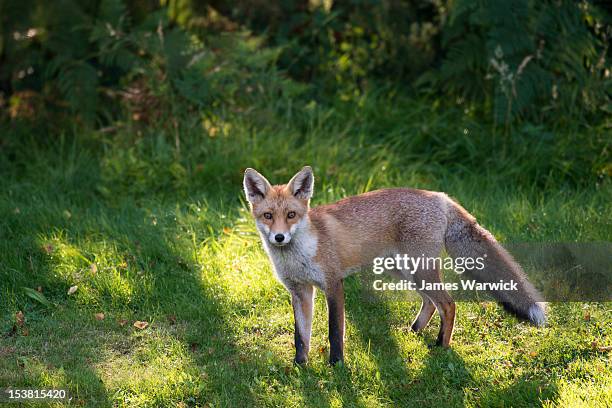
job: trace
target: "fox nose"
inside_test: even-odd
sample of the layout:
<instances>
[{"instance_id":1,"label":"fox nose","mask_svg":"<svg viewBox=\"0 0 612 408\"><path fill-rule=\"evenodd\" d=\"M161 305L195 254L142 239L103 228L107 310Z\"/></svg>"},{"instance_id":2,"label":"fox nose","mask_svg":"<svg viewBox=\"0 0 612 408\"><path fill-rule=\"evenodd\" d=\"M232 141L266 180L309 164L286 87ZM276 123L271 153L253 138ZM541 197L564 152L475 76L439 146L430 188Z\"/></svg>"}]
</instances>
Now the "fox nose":
<instances>
[{"instance_id":1,"label":"fox nose","mask_svg":"<svg viewBox=\"0 0 612 408\"><path fill-rule=\"evenodd\" d=\"M282 234L276 234L274 238L276 242L280 243L280 242L284 241L284 235Z\"/></svg>"}]
</instances>

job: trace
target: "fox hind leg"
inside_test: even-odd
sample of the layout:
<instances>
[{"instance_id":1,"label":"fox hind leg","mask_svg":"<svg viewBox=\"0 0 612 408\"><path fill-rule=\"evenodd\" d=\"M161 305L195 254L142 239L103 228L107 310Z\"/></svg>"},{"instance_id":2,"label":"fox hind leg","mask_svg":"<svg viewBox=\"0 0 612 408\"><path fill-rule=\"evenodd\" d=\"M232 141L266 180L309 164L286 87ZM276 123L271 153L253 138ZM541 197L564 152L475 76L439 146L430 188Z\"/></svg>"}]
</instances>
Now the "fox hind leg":
<instances>
[{"instance_id":1,"label":"fox hind leg","mask_svg":"<svg viewBox=\"0 0 612 408\"><path fill-rule=\"evenodd\" d=\"M455 303L448 292L442 289L424 289L421 294L423 298L427 297L439 313L441 320L441 325L436 344L445 347L449 347L452 337L455 319L456 309ZM423 281L434 284L442 282L439 270L420 270L415 275L415 280L420 288ZM419 323L419 319L423 313L423 306L414 324ZM431 309L425 309L425 313L429 313ZM423 321L427 315L423 314Z\"/></svg>"},{"instance_id":2,"label":"fox hind leg","mask_svg":"<svg viewBox=\"0 0 612 408\"><path fill-rule=\"evenodd\" d=\"M422 298L422 304L420 310L418 314L413 322L411 327L414 332L418 332L425 328L428 324L434 313L436 309L434 303L423 293L419 293Z\"/></svg>"},{"instance_id":3,"label":"fox hind leg","mask_svg":"<svg viewBox=\"0 0 612 408\"><path fill-rule=\"evenodd\" d=\"M456 306L449 294L445 291L440 291L434 302L435 305L441 318L441 325L436 344L443 347L449 347L451 342L455 319L456 310Z\"/></svg>"}]
</instances>

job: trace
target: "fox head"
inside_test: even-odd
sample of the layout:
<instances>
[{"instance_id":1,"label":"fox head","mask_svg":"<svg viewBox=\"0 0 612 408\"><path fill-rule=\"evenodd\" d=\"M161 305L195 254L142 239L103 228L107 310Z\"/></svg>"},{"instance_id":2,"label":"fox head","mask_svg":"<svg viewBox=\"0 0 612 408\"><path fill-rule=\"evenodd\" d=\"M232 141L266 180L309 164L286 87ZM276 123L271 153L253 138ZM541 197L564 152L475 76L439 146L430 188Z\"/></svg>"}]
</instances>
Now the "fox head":
<instances>
[{"instance_id":1,"label":"fox head","mask_svg":"<svg viewBox=\"0 0 612 408\"><path fill-rule=\"evenodd\" d=\"M307 214L309 207L309 201L313 193L314 181L313 173L310 166L304 166L286 185L271 185L266 178L252 168L246 169L243 184L245 193L258 229L264 239L274 246L281 247L289 244L294 236L307 226Z\"/></svg>"}]
</instances>

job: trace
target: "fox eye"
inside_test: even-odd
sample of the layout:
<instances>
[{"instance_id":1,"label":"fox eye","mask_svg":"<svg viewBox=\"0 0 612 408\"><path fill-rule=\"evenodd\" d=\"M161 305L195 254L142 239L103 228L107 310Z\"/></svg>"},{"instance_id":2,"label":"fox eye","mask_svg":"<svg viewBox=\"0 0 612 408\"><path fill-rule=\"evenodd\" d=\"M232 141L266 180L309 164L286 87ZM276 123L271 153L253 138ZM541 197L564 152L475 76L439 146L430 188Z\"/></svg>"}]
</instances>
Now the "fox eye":
<instances>
[{"instance_id":1,"label":"fox eye","mask_svg":"<svg viewBox=\"0 0 612 408\"><path fill-rule=\"evenodd\" d=\"M294 218L296 215L297 214L293 211L289 211L291 212L288 212L287 217L290 219Z\"/></svg>"},{"instance_id":2,"label":"fox eye","mask_svg":"<svg viewBox=\"0 0 612 408\"><path fill-rule=\"evenodd\" d=\"M271 219L273 218L272 213L268 212L266 212L263 214L265 219Z\"/></svg>"}]
</instances>

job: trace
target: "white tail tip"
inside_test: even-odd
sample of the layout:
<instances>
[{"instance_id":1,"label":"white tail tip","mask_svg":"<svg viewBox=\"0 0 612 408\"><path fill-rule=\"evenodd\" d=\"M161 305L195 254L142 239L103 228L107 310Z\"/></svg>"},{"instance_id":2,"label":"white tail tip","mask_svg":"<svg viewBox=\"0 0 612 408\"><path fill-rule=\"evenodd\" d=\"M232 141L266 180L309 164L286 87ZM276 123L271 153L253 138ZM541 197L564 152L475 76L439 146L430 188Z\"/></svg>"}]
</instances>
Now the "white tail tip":
<instances>
[{"instance_id":1,"label":"white tail tip","mask_svg":"<svg viewBox=\"0 0 612 408\"><path fill-rule=\"evenodd\" d=\"M544 302L537 302L530 307L528 311L528 315L529 319L534 325L538 326L542 326L547 322L546 313L546 308Z\"/></svg>"}]
</instances>

